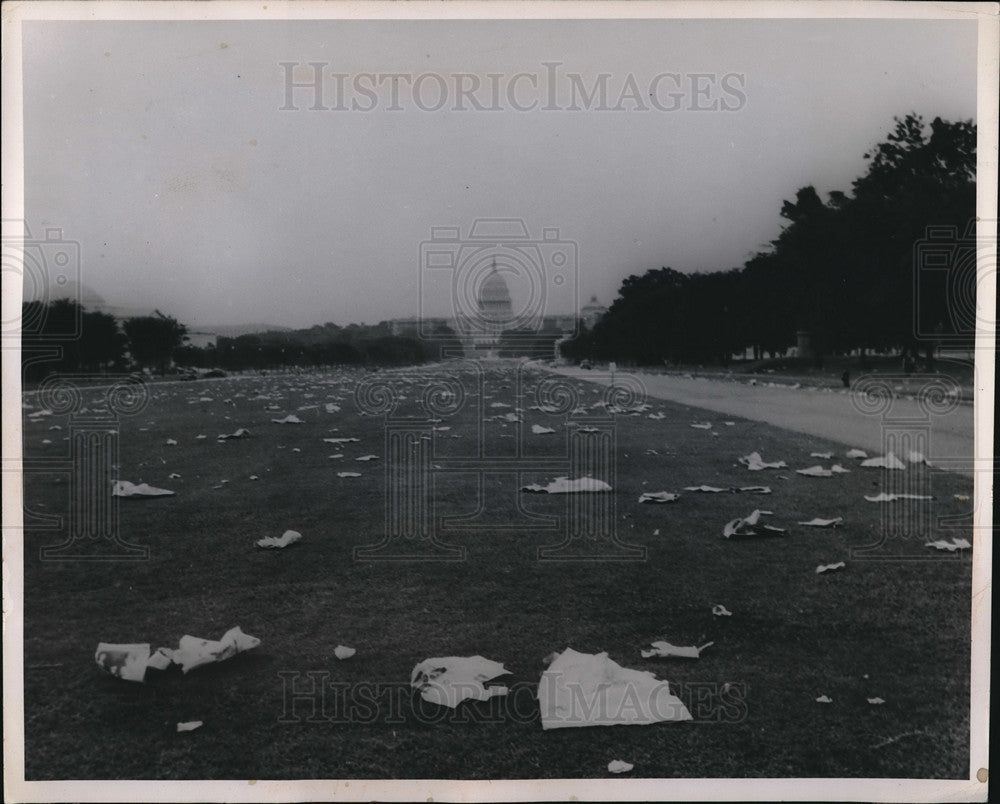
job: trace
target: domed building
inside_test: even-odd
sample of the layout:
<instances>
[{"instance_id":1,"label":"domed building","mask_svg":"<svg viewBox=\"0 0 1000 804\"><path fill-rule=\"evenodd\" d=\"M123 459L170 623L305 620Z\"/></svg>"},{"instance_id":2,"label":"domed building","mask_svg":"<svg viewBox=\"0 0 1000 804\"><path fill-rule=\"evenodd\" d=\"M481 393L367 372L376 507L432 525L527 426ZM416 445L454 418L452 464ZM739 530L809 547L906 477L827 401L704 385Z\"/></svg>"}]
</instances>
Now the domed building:
<instances>
[{"instance_id":1,"label":"domed building","mask_svg":"<svg viewBox=\"0 0 1000 804\"><path fill-rule=\"evenodd\" d=\"M513 319L512 303L508 286L503 276L497 270L494 258L490 274L486 278L479 290L478 299L478 310L483 330L488 334L498 338L500 334Z\"/></svg>"},{"instance_id":2,"label":"domed building","mask_svg":"<svg viewBox=\"0 0 1000 804\"><path fill-rule=\"evenodd\" d=\"M580 315L588 329L592 329L594 325L607 311L606 307L600 304L596 295L592 295L590 301L581 308Z\"/></svg>"}]
</instances>

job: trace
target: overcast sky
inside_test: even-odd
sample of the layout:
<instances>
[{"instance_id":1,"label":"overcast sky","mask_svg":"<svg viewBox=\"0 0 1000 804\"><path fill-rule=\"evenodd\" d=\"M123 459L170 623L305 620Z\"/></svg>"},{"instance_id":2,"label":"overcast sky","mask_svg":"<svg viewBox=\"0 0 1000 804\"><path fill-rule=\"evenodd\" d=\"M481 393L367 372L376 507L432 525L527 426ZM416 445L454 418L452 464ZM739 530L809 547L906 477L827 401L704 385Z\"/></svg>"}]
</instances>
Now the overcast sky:
<instances>
[{"instance_id":1,"label":"overcast sky","mask_svg":"<svg viewBox=\"0 0 1000 804\"><path fill-rule=\"evenodd\" d=\"M477 217L521 218L534 238L550 227L578 247L578 296L611 302L624 276L667 265L685 272L736 268L780 232L779 206L803 185L845 190L866 169L862 154L890 131L894 114L975 120L976 31L974 22L900 21L642 21L199 23L25 23L24 28L25 215L34 235L55 226L81 245L83 281L113 304L156 307L192 325L261 322L284 325L371 323L421 312L421 244L436 226L460 227L463 237ZM336 73L347 74L341 101L372 110L315 110L312 89L294 89L289 110L284 62L296 63L294 81L312 78L311 62L322 63L325 106L338 103ZM575 98L579 111L571 110L574 73L588 92L606 72L608 100ZM476 110L456 97L456 80L482 83L472 97L492 110ZM423 312L447 316L450 302L440 293ZM403 73L394 108L386 73ZM554 71L556 96L546 89ZM441 85L447 101L437 112Z\"/></svg>"}]
</instances>

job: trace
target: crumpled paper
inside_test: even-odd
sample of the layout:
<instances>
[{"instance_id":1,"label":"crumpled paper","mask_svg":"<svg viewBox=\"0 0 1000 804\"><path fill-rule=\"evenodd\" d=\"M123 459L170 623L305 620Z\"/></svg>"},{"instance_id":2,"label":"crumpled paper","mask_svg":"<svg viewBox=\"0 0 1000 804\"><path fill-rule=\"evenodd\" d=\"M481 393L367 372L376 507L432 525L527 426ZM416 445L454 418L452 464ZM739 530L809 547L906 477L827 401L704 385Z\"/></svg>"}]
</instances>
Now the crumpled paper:
<instances>
[{"instance_id":1,"label":"crumpled paper","mask_svg":"<svg viewBox=\"0 0 1000 804\"><path fill-rule=\"evenodd\" d=\"M884 492L874 496L864 495L867 501L876 503L881 502L893 502L902 499L927 500L932 500L933 496L927 495L901 494L889 494Z\"/></svg>"},{"instance_id":2,"label":"crumpled paper","mask_svg":"<svg viewBox=\"0 0 1000 804\"><path fill-rule=\"evenodd\" d=\"M111 496L124 498L133 497L152 497L171 496L176 495L174 491L153 487L145 483L136 485L128 481L119 480L115 482Z\"/></svg>"},{"instance_id":3,"label":"crumpled paper","mask_svg":"<svg viewBox=\"0 0 1000 804\"><path fill-rule=\"evenodd\" d=\"M860 459L864 459L868 457L867 453L865 451L860 449L852 448L845 453L846 458Z\"/></svg>"},{"instance_id":4,"label":"crumpled paper","mask_svg":"<svg viewBox=\"0 0 1000 804\"><path fill-rule=\"evenodd\" d=\"M291 530L286 530L281 537L265 537L255 542L258 547L270 549L278 549L286 547L299 541L302 537L301 533Z\"/></svg>"},{"instance_id":5,"label":"crumpled paper","mask_svg":"<svg viewBox=\"0 0 1000 804\"><path fill-rule=\"evenodd\" d=\"M830 519L814 518L813 520L798 522L799 525L824 528L829 527L837 527L843 523L843 517L837 517Z\"/></svg>"},{"instance_id":6,"label":"crumpled paper","mask_svg":"<svg viewBox=\"0 0 1000 804\"><path fill-rule=\"evenodd\" d=\"M536 424L531 425L531 430L533 434L552 434L556 432L554 429Z\"/></svg>"},{"instance_id":7,"label":"crumpled paper","mask_svg":"<svg viewBox=\"0 0 1000 804\"><path fill-rule=\"evenodd\" d=\"M712 607L712 611L713 615L718 616L732 616L732 612L727 609L723 604L717 604Z\"/></svg>"},{"instance_id":8,"label":"crumpled paper","mask_svg":"<svg viewBox=\"0 0 1000 804\"><path fill-rule=\"evenodd\" d=\"M657 641L651 643L651 649L647 650L641 650L641 656L644 658L685 658L696 659L700 658L700 652L714 644L713 641L699 647L691 646L682 647L673 645L665 641Z\"/></svg>"},{"instance_id":9,"label":"crumpled paper","mask_svg":"<svg viewBox=\"0 0 1000 804\"><path fill-rule=\"evenodd\" d=\"M815 698L816 702L824 704L829 704L834 701L825 694Z\"/></svg>"},{"instance_id":10,"label":"crumpled paper","mask_svg":"<svg viewBox=\"0 0 1000 804\"><path fill-rule=\"evenodd\" d=\"M354 648L342 645L338 645L334 650L334 654L338 660L345 660L352 657L356 654L356 649Z\"/></svg>"},{"instance_id":11,"label":"crumpled paper","mask_svg":"<svg viewBox=\"0 0 1000 804\"><path fill-rule=\"evenodd\" d=\"M464 700L485 700L500 695L507 695L507 687L484 688L483 683L499 676L509 674L502 664L477 655L470 657L447 657L427 659L417 664L411 673L411 686L420 692L423 700L455 709Z\"/></svg>"},{"instance_id":12,"label":"crumpled paper","mask_svg":"<svg viewBox=\"0 0 1000 804\"><path fill-rule=\"evenodd\" d=\"M553 660L542 674L537 693L543 730L586 726L643 725L664 721L683 721L693 719L682 701L670 693L668 681L657 679L653 673L624 668L609 658L607 653L587 654L567 648Z\"/></svg>"},{"instance_id":13,"label":"crumpled paper","mask_svg":"<svg viewBox=\"0 0 1000 804\"><path fill-rule=\"evenodd\" d=\"M173 663L180 664L184 673L203 665L229 659L238 653L258 647L261 643L260 639L246 634L237 626L225 633L219 641L206 640L186 635L182 637L176 650L161 647L151 654L149 643L123 644L99 643L95 655L95 661L102 670L124 680L143 682L147 668L165 670Z\"/></svg>"},{"instance_id":14,"label":"crumpled paper","mask_svg":"<svg viewBox=\"0 0 1000 804\"><path fill-rule=\"evenodd\" d=\"M128 681L143 682L150 656L150 647L149 643L131 644L102 643L98 644L95 654L95 661L101 669L113 676Z\"/></svg>"},{"instance_id":15,"label":"crumpled paper","mask_svg":"<svg viewBox=\"0 0 1000 804\"><path fill-rule=\"evenodd\" d=\"M557 494L566 493L597 492L603 492L612 491L611 486L603 481L585 476L570 481L567 477L559 477L545 486L534 484L522 487L521 492Z\"/></svg>"},{"instance_id":16,"label":"crumpled paper","mask_svg":"<svg viewBox=\"0 0 1000 804\"><path fill-rule=\"evenodd\" d=\"M186 674L192 670L207 664L220 662L231 658L239 653L258 647L261 643L260 639L244 633L238 625L228 630L219 641L209 640L187 635L183 636L179 642L179 647L170 654L172 662L181 665L182 672Z\"/></svg>"},{"instance_id":17,"label":"crumpled paper","mask_svg":"<svg viewBox=\"0 0 1000 804\"><path fill-rule=\"evenodd\" d=\"M897 458L891 451L886 456L882 457L870 458L862 461L861 466L865 467L882 468L893 470L903 470L906 468L904 463Z\"/></svg>"},{"instance_id":18,"label":"crumpled paper","mask_svg":"<svg viewBox=\"0 0 1000 804\"><path fill-rule=\"evenodd\" d=\"M203 721L192 721L188 722L179 722L176 726L176 731L180 733L193 731L203 726Z\"/></svg>"},{"instance_id":19,"label":"crumpled paper","mask_svg":"<svg viewBox=\"0 0 1000 804\"><path fill-rule=\"evenodd\" d=\"M618 774L628 772L634 769L634 765L620 760L613 760L607 766L609 772Z\"/></svg>"},{"instance_id":20,"label":"crumpled paper","mask_svg":"<svg viewBox=\"0 0 1000 804\"><path fill-rule=\"evenodd\" d=\"M641 495L638 500L639 503L667 503L676 501L680 495L664 491L659 492L648 492Z\"/></svg>"},{"instance_id":21,"label":"crumpled paper","mask_svg":"<svg viewBox=\"0 0 1000 804\"><path fill-rule=\"evenodd\" d=\"M287 423L298 424L305 423L294 414L290 414L285 417L281 419L274 419L270 420L274 423L285 424Z\"/></svg>"},{"instance_id":22,"label":"crumpled paper","mask_svg":"<svg viewBox=\"0 0 1000 804\"><path fill-rule=\"evenodd\" d=\"M239 428L231 434L220 434L217 438L217 440L222 441L233 439L237 439L249 437L251 435L249 430L245 428Z\"/></svg>"},{"instance_id":23,"label":"crumpled paper","mask_svg":"<svg viewBox=\"0 0 1000 804\"><path fill-rule=\"evenodd\" d=\"M822 574L827 572L840 570L846 568L846 563L842 561L835 563L817 566L815 573L818 574Z\"/></svg>"},{"instance_id":24,"label":"crumpled paper","mask_svg":"<svg viewBox=\"0 0 1000 804\"><path fill-rule=\"evenodd\" d=\"M798 474L806 476L821 477L832 477L834 474L847 473L851 470L844 469L840 464L835 464L829 469L825 469L820 465L816 465L805 469L795 470Z\"/></svg>"},{"instance_id":25,"label":"crumpled paper","mask_svg":"<svg viewBox=\"0 0 1000 804\"><path fill-rule=\"evenodd\" d=\"M723 533L725 538L736 538L760 535L760 531L766 531L770 533L783 533L786 529L767 525L759 524L760 516L765 515L772 515L771 511L754 510L751 514L744 518L739 518L732 520L725 525Z\"/></svg>"},{"instance_id":26,"label":"crumpled paper","mask_svg":"<svg viewBox=\"0 0 1000 804\"><path fill-rule=\"evenodd\" d=\"M941 551L953 552L964 549L971 549L972 545L969 541L963 538L953 537L951 542L944 540L938 540L926 543L924 547L931 547Z\"/></svg>"},{"instance_id":27,"label":"crumpled paper","mask_svg":"<svg viewBox=\"0 0 1000 804\"><path fill-rule=\"evenodd\" d=\"M784 468L788 465L784 461L764 462L759 452L753 452L748 455L738 458L739 463L745 465L750 471L759 471L764 469L779 468Z\"/></svg>"}]
</instances>

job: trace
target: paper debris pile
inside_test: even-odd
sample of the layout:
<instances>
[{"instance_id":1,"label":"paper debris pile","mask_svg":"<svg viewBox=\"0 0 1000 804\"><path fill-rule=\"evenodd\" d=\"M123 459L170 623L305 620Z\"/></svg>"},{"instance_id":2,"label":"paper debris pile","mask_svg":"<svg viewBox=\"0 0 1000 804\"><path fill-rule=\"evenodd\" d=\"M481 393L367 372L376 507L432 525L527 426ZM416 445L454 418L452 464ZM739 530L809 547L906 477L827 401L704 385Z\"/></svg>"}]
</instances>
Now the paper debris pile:
<instances>
[{"instance_id":1,"label":"paper debris pile","mask_svg":"<svg viewBox=\"0 0 1000 804\"><path fill-rule=\"evenodd\" d=\"M759 452L753 452L748 455L739 458L739 463L745 465L750 471L759 471L765 469L771 469L784 468L788 465L784 461L764 462Z\"/></svg>"},{"instance_id":2,"label":"paper debris pile","mask_svg":"<svg viewBox=\"0 0 1000 804\"><path fill-rule=\"evenodd\" d=\"M926 543L924 547L930 547L941 551L954 552L963 549L971 549L972 545L969 541L963 538L953 537L952 541L942 540L938 540Z\"/></svg>"},{"instance_id":3,"label":"paper debris pile","mask_svg":"<svg viewBox=\"0 0 1000 804\"><path fill-rule=\"evenodd\" d=\"M834 528L840 526L843 522L842 516L830 519L815 518L811 520L799 522L799 525L825 528L830 527Z\"/></svg>"},{"instance_id":4,"label":"paper debris pile","mask_svg":"<svg viewBox=\"0 0 1000 804\"><path fill-rule=\"evenodd\" d=\"M679 495L665 491L659 492L648 492L641 495L638 500L639 503L667 503L675 501L679 499Z\"/></svg>"},{"instance_id":5,"label":"paper debris pile","mask_svg":"<svg viewBox=\"0 0 1000 804\"><path fill-rule=\"evenodd\" d=\"M723 536L728 539L735 538L750 537L760 535L767 535L760 532L765 531L769 533L784 533L785 529L759 523L760 517L764 515L771 515L771 511L754 510L751 514L744 518L739 518L732 520L724 526Z\"/></svg>"},{"instance_id":6,"label":"paper debris pile","mask_svg":"<svg viewBox=\"0 0 1000 804\"><path fill-rule=\"evenodd\" d=\"M567 648L552 661L541 677L537 693L543 730L588 726L647 725L655 722L692 720L691 715L680 699L670 694L668 681L657 679L653 673L624 668L609 658L607 653L587 654Z\"/></svg>"},{"instance_id":7,"label":"paper debris pile","mask_svg":"<svg viewBox=\"0 0 1000 804\"><path fill-rule=\"evenodd\" d=\"M411 687L419 691L423 700L455 709L464 700L486 700L497 695L507 695L507 687L484 688L483 683L499 676L509 674L502 664L477 655L470 657L448 657L427 659L415 666L411 674Z\"/></svg>"},{"instance_id":8,"label":"paper debris pile","mask_svg":"<svg viewBox=\"0 0 1000 804\"><path fill-rule=\"evenodd\" d=\"M302 537L301 533L291 530L286 530L281 537L265 537L255 542L258 547L270 549L278 549L286 547L299 541Z\"/></svg>"},{"instance_id":9,"label":"paper debris pile","mask_svg":"<svg viewBox=\"0 0 1000 804\"><path fill-rule=\"evenodd\" d=\"M683 647L675 646L665 641L658 641L651 643L651 649L641 651L642 658L685 658L696 659L700 658L700 652L714 644L713 641L699 647Z\"/></svg>"},{"instance_id":10,"label":"paper debris pile","mask_svg":"<svg viewBox=\"0 0 1000 804\"><path fill-rule=\"evenodd\" d=\"M597 492L603 492L612 491L611 486L603 481L585 476L581 478L570 480L566 477L559 477L545 486L534 484L522 487L521 492L557 494L566 493Z\"/></svg>"},{"instance_id":11,"label":"paper debris pile","mask_svg":"<svg viewBox=\"0 0 1000 804\"><path fill-rule=\"evenodd\" d=\"M883 468L893 470L903 470L907 467L890 451L885 457L870 458L862 461L861 466L866 467Z\"/></svg>"},{"instance_id":12,"label":"paper debris pile","mask_svg":"<svg viewBox=\"0 0 1000 804\"><path fill-rule=\"evenodd\" d=\"M873 496L865 495L865 500L872 502L893 502L902 499L927 500L934 499L929 495L899 494L894 494L880 493L879 495Z\"/></svg>"},{"instance_id":13,"label":"paper debris pile","mask_svg":"<svg viewBox=\"0 0 1000 804\"><path fill-rule=\"evenodd\" d=\"M115 482L112 493L112 497L119 497L123 498L134 497L150 497L173 496L176 492L169 490L153 487L145 483L136 485L128 481L119 480Z\"/></svg>"}]
</instances>

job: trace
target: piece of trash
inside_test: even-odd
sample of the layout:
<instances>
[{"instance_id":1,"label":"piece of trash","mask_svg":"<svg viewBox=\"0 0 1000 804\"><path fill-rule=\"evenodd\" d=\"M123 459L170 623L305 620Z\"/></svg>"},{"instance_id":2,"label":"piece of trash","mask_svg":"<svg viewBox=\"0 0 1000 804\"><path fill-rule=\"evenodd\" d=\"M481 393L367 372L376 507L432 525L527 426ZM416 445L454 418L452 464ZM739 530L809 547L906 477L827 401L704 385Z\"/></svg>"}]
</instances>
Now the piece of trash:
<instances>
[{"instance_id":1,"label":"piece of trash","mask_svg":"<svg viewBox=\"0 0 1000 804\"><path fill-rule=\"evenodd\" d=\"M116 644L103 642L98 644L95 654L95 661L101 669L111 675L126 681L143 682L150 656L150 647L149 643L135 644Z\"/></svg>"},{"instance_id":2,"label":"piece of trash","mask_svg":"<svg viewBox=\"0 0 1000 804\"><path fill-rule=\"evenodd\" d=\"M966 501L970 500L970 496L965 494L954 494L954 499L961 501Z\"/></svg>"},{"instance_id":3,"label":"piece of trash","mask_svg":"<svg viewBox=\"0 0 1000 804\"><path fill-rule=\"evenodd\" d=\"M334 650L335 657L339 660L345 660L355 655L357 649L341 645L338 645Z\"/></svg>"},{"instance_id":4,"label":"piece of trash","mask_svg":"<svg viewBox=\"0 0 1000 804\"><path fill-rule=\"evenodd\" d=\"M502 664L477 655L470 657L448 657L428 659L417 664L411 673L411 686L420 691L422 700L455 709L463 700L487 700L492 697L508 694L504 686L487 688L482 684L498 676L510 674Z\"/></svg>"},{"instance_id":5,"label":"piece of trash","mask_svg":"<svg viewBox=\"0 0 1000 804\"><path fill-rule=\"evenodd\" d=\"M699 486L685 487L686 491L701 493L718 493L730 490L706 485Z\"/></svg>"},{"instance_id":6,"label":"piece of trash","mask_svg":"<svg viewBox=\"0 0 1000 804\"><path fill-rule=\"evenodd\" d=\"M298 424L305 423L294 414L290 414L282 419L274 419L270 420L274 423L285 424L287 423Z\"/></svg>"},{"instance_id":7,"label":"piece of trash","mask_svg":"<svg viewBox=\"0 0 1000 804\"><path fill-rule=\"evenodd\" d=\"M341 478L349 478L358 477L362 476L361 473L345 471L343 472L338 472L337 476Z\"/></svg>"},{"instance_id":8,"label":"piece of trash","mask_svg":"<svg viewBox=\"0 0 1000 804\"><path fill-rule=\"evenodd\" d=\"M812 452L809 457L819 458L825 460L830 460L833 456L833 452Z\"/></svg>"},{"instance_id":9,"label":"piece of trash","mask_svg":"<svg viewBox=\"0 0 1000 804\"><path fill-rule=\"evenodd\" d=\"M797 524L805 526L825 528L830 527L834 528L840 526L843 522L843 517L838 517L830 519L815 518L809 521L798 522Z\"/></svg>"},{"instance_id":10,"label":"piece of trash","mask_svg":"<svg viewBox=\"0 0 1000 804\"><path fill-rule=\"evenodd\" d=\"M718 616L732 616L732 612L727 609L724 605L719 604L712 606L712 611L713 615Z\"/></svg>"},{"instance_id":11,"label":"piece of trash","mask_svg":"<svg viewBox=\"0 0 1000 804\"><path fill-rule=\"evenodd\" d=\"M208 640L186 635L180 639L178 648L170 654L173 663L181 665L182 672L186 674L192 670L207 664L220 662L229 659L238 654L257 647L261 644L261 640L246 634L237 626L226 632L220 640Z\"/></svg>"},{"instance_id":12,"label":"piece of trash","mask_svg":"<svg viewBox=\"0 0 1000 804\"><path fill-rule=\"evenodd\" d=\"M360 439L352 437L344 437L340 438L324 438L323 441L327 443L338 444L348 443L355 442L359 442Z\"/></svg>"},{"instance_id":13,"label":"piece of trash","mask_svg":"<svg viewBox=\"0 0 1000 804\"><path fill-rule=\"evenodd\" d=\"M921 463L931 467L931 464L920 451L910 450L907 456L907 460L911 463Z\"/></svg>"},{"instance_id":14,"label":"piece of trash","mask_svg":"<svg viewBox=\"0 0 1000 804\"><path fill-rule=\"evenodd\" d=\"M250 481L258 481L259 479L260 478L256 475L250 475L249 478Z\"/></svg>"},{"instance_id":15,"label":"piece of trash","mask_svg":"<svg viewBox=\"0 0 1000 804\"><path fill-rule=\"evenodd\" d=\"M751 514L744 518L739 518L732 520L725 525L723 534L725 538L742 537L749 537L758 535L759 531L754 529L759 525L760 516L765 515L770 515L773 513L769 511L754 510ZM785 529L767 525L760 524L760 530L778 533L785 532Z\"/></svg>"},{"instance_id":16,"label":"piece of trash","mask_svg":"<svg viewBox=\"0 0 1000 804\"><path fill-rule=\"evenodd\" d=\"M371 454L355 458L356 461L363 461L365 462L378 459L379 456Z\"/></svg>"},{"instance_id":17,"label":"piece of trash","mask_svg":"<svg viewBox=\"0 0 1000 804\"><path fill-rule=\"evenodd\" d=\"M522 487L521 492L557 494L564 493L599 492L612 491L612 487L605 482L585 476L570 481L567 477L559 477L545 486L534 484Z\"/></svg>"},{"instance_id":18,"label":"piece of trash","mask_svg":"<svg viewBox=\"0 0 1000 804\"><path fill-rule=\"evenodd\" d=\"M711 429L712 425L710 422L706 422L702 423L695 423L688 425L691 427L697 429Z\"/></svg>"},{"instance_id":19,"label":"piece of trash","mask_svg":"<svg viewBox=\"0 0 1000 804\"><path fill-rule=\"evenodd\" d=\"M130 497L150 497L173 496L176 492L169 490L153 487L145 483L136 485L128 481L120 481L116 481L112 492L112 496L125 498Z\"/></svg>"},{"instance_id":20,"label":"piece of trash","mask_svg":"<svg viewBox=\"0 0 1000 804\"><path fill-rule=\"evenodd\" d=\"M331 413L339 412L342 408L338 405L333 403L326 403L325 408L326 412Z\"/></svg>"},{"instance_id":21,"label":"piece of trash","mask_svg":"<svg viewBox=\"0 0 1000 804\"><path fill-rule=\"evenodd\" d=\"M901 494L889 494L884 492L874 496L864 495L867 501L876 503L881 502L893 502L902 499L927 500L932 500L933 496L927 495Z\"/></svg>"},{"instance_id":22,"label":"piece of trash","mask_svg":"<svg viewBox=\"0 0 1000 804\"><path fill-rule=\"evenodd\" d=\"M885 703L885 700L880 697L875 697L871 698L867 698L867 702L872 705L881 705Z\"/></svg>"},{"instance_id":23,"label":"piece of trash","mask_svg":"<svg viewBox=\"0 0 1000 804\"><path fill-rule=\"evenodd\" d=\"M174 472L168 475L168 479L180 479L181 477L182 476L178 473Z\"/></svg>"},{"instance_id":24,"label":"piece of trash","mask_svg":"<svg viewBox=\"0 0 1000 804\"><path fill-rule=\"evenodd\" d=\"M834 701L825 694L815 699L817 703L829 704Z\"/></svg>"},{"instance_id":25,"label":"piece of trash","mask_svg":"<svg viewBox=\"0 0 1000 804\"><path fill-rule=\"evenodd\" d=\"M828 470L819 465L814 466L804 469L796 470L796 473L806 476L821 477L831 477L834 473L830 470Z\"/></svg>"},{"instance_id":26,"label":"piece of trash","mask_svg":"<svg viewBox=\"0 0 1000 804\"><path fill-rule=\"evenodd\" d=\"M779 468L784 468L788 465L784 461L764 462L761 456L757 451L750 454L739 458L738 461L752 471L759 471L764 469Z\"/></svg>"},{"instance_id":27,"label":"piece of trash","mask_svg":"<svg viewBox=\"0 0 1000 804\"><path fill-rule=\"evenodd\" d=\"M536 424L532 424L531 430L533 434L552 434L556 432L553 428L546 427Z\"/></svg>"},{"instance_id":28,"label":"piece of trash","mask_svg":"<svg viewBox=\"0 0 1000 804\"><path fill-rule=\"evenodd\" d=\"M664 721L687 721L693 718L682 701L670 693L669 682L659 679L651 672L624 668L609 658L606 652L594 655L582 653L566 647L541 675L537 693L543 730L591 726L644 725Z\"/></svg>"},{"instance_id":29,"label":"piece of trash","mask_svg":"<svg viewBox=\"0 0 1000 804\"><path fill-rule=\"evenodd\" d=\"M660 531L658 527L657 529L654 530L652 535L654 536L658 536L660 535Z\"/></svg>"},{"instance_id":30,"label":"piece of trash","mask_svg":"<svg viewBox=\"0 0 1000 804\"><path fill-rule=\"evenodd\" d=\"M821 574L826 572L840 570L846 568L846 563L842 561L835 563L817 566L815 573L817 574Z\"/></svg>"},{"instance_id":31,"label":"piece of trash","mask_svg":"<svg viewBox=\"0 0 1000 804\"><path fill-rule=\"evenodd\" d=\"M905 465L890 451L886 456L882 457L870 458L863 461L861 465L864 467L883 468L891 470L905 470Z\"/></svg>"},{"instance_id":32,"label":"piece of trash","mask_svg":"<svg viewBox=\"0 0 1000 804\"><path fill-rule=\"evenodd\" d=\"M744 486L746 487L733 488L732 491L739 493L747 493L768 494L772 493L771 488L766 486Z\"/></svg>"},{"instance_id":33,"label":"piece of trash","mask_svg":"<svg viewBox=\"0 0 1000 804\"><path fill-rule=\"evenodd\" d=\"M179 722L176 726L176 730L178 733L194 731L204 725L202 721L191 721L189 722Z\"/></svg>"},{"instance_id":34,"label":"piece of trash","mask_svg":"<svg viewBox=\"0 0 1000 804\"><path fill-rule=\"evenodd\" d=\"M726 426L731 426L729 427L735 426L736 423L733 421L725 421L722 423Z\"/></svg>"},{"instance_id":35,"label":"piece of trash","mask_svg":"<svg viewBox=\"0 0 1000 804\"><path fill-rule=\"evenodd\" d=\"M165 443L166 446L176 446L178 442L176 440L171 438L166 440Z\"/></svg>"},{"instance_id":36,"label":"piece of trash","mask_svg":"<svg viewBox=\"0 0 1000 804\"><path fill-rule=\"evenodd\" d=\"M256 541L256 545L261 548L276 549L284 548L301 540L302 536L299 532L292 530L286 530L281 537L265 537Z\"/></svg>"},{"instance_id":37,"label":"piece of trash","mask_svg":"<svg viewBox=\"0 0 1000 804\"><path fill-rule=\"evenodd\" d=\"M641 656L644 658L685 658L696 659L700 658L700 652L714 644L713 641L699 647L692 646L688 647L683 647L675 646L665 641L657 641L651 644L651 650L641 650Z\"/></svg>"},{"instance_id":38,"label":"piece of trash","mask_svg":"<svg viewBox=\"0 0 1000 804\"><path fill-rule=\"evenodd\" d=\"M222 441L233 439L245 438L250 436L250 431L245 428L240 428L230 434L220 434L217 438L217 440ZM198 436L198 438L205 438L205 436Z\"/></svg>"},{"instance_id":39,"label":"piece of trash","mask_svg":"<svg viewBox=\"0 0 1000 804\"><path fill-rule=\"evenodd\" d=\"M856 448L848 450L845 454L846 458L860 459L864 459L868 457L867 453L864 451Z\"/></svg>"},{"instance_id":40,"label":"piece of trash","mask_svg":"<svg viewBox=\"0 0 1000 804\"><path fill-rule=\"evenodd\" d=\"M679 495L665 491L659 492L648 492L641 495L638 500L639 503L666 503L675 501L679 499Z\"/></svg>"},{"instance_id":41,"label":"piece of trash","mask_svg":"<svg viewBox=\"0 0 1000 804\"><path fill-rule=\"evenodd\" d=\"M634 769L634 765L620 760L613 760L607 766L609 772L618 774L628 772Z\"/></svg>"},{"instance_id":42,"label":"piece of trash","mask_svg":"<svg viewBox=\"0 0 1000 804\"><path fill-rule=\"evenodd\" d=\"M207 435L203 434L200 434L196 436L196 440L200 440L207 439Z\"/></svg>"},{"instance_id":43,"label":"piece of trash","mask_svg":"<svg viewBox=\"0 0 1000 804\"><path fill-rule=\"evenodd\" d=\"M961 538L953 537L952 541L942 540L938 540L931 542L925 543L925 547L931 547L942 551L953 552L963 549L971 549L972 545L968 540Z\"/></svg>"}]
</instances>

